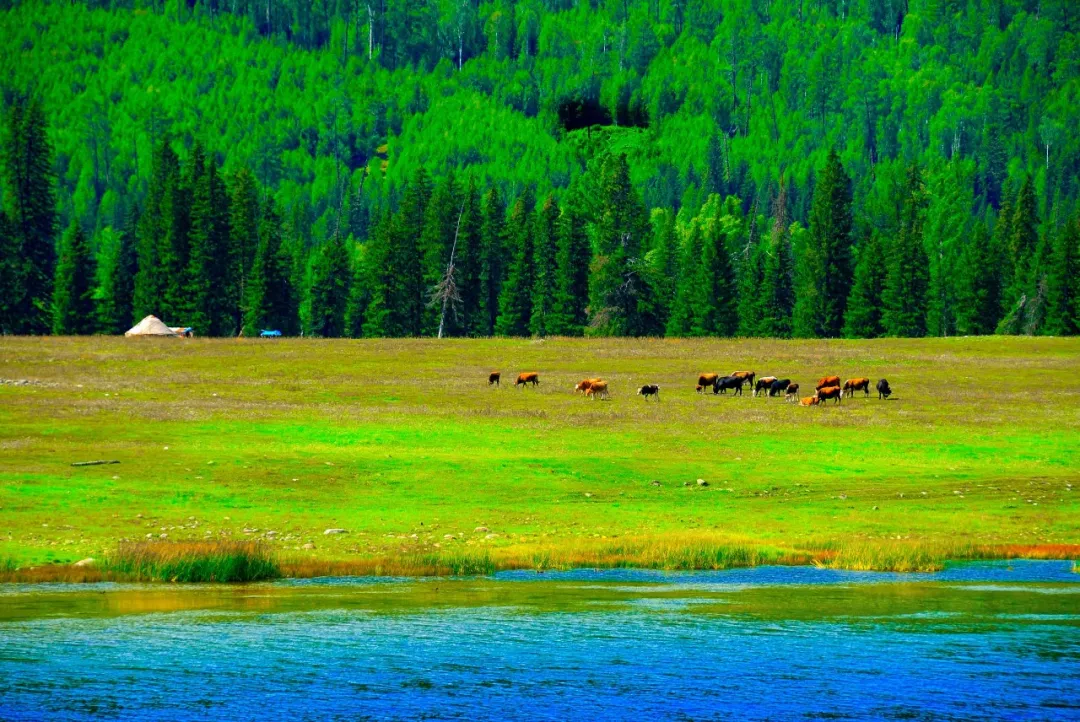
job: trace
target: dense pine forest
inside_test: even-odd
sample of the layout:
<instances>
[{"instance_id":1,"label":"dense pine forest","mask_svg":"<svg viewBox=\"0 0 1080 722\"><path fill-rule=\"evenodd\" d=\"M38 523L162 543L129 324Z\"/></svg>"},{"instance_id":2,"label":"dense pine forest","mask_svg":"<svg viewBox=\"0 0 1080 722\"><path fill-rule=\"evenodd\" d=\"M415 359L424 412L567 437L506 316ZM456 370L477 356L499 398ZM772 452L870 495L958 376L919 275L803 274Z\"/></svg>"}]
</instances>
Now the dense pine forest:
<instances>
[{"instance_id":1,"label":"dense pine forest","mask_svg":"<svg viewBox=\"0 0 1080 722\"><path fill-rule=\"evenodd\" d=\"M253 335L264 329L315 336L614 335L853 337L989 334L1077 334L1080 314L1080 5L1070 0L324 0L95 0L81 3L0 2L0 197L0 333L121 333L149 312L201 335Z\"/></svg>"}]
</instances>

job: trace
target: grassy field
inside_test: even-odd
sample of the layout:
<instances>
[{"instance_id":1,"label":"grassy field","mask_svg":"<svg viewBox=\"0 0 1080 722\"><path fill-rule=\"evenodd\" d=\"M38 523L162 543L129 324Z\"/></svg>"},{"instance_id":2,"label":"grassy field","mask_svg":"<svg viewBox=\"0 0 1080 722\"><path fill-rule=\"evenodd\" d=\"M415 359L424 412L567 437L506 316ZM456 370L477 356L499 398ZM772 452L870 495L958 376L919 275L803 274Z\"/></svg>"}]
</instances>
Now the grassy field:
<instances>
[{"instance_id":1,"label":"grassy field","mask_svg":"<svg viewBox=\"0 0 1080 722\"><path fill-rule=\"evenodd\" d=\"M398 340L374 341L142 339L96 338L0 338L0 533L0 573L113 555L122 542L258 541L273 552L285 574L482 572L497 568L629 565L708 568L771 561L901 569L931 568L950 556L1080 556L1080 383L1080 340L1011 338L859 341L583 340ZM858 397L822 408L798 408L777 399L699 395L693 389L698 372L739 370L788 376L809 390L820 375L888 377L895 393L891 401ZM610 380L610 401L585 400L571 391L587 375ZM512 377L524 370L540 371L540 387L515 390ZM634 391L642 383L661 384L661 402L644 402ZM489 389L487 373L499 368L509 383ZM88 460L117 460L120 464L72 467Z\"/></svg>"}]
</instances>

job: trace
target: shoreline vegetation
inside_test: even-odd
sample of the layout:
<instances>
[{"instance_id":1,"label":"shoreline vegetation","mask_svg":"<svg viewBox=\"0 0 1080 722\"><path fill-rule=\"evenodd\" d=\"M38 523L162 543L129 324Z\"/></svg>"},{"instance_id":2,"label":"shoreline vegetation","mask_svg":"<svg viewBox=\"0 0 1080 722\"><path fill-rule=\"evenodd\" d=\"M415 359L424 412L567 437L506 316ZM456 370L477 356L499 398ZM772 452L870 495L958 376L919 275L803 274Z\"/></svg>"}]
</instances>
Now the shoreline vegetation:
<instances>
[{"instance_id":1,"label":"shoreline vegetation","mask_svg":"<svg viewBox=\"0 0 1080 722\"><path fill-rule=\"evenodd\" d=\"M578 547L538 549L531 554L499 551L419 553L348 559L308 559L294 553L279 553L258 542L157 542L121 543L114 552L90 563L19 566L11 559L0 560L0 583L79 583L110 582L231 583L326 577L455 577L488 576L500 571L531 570L538 573L576 569L644 569L664 571L711 571L768 565L787 566L812 566L845 570L910 573L939 571L948 563L1015 559L1074 560L1073 570L1079 572L1080 544L1007 544L985 545L938 543L825 543L800 548L736 543L719 544L687 540L643 540Z\"/></svg>"}]
</instances>

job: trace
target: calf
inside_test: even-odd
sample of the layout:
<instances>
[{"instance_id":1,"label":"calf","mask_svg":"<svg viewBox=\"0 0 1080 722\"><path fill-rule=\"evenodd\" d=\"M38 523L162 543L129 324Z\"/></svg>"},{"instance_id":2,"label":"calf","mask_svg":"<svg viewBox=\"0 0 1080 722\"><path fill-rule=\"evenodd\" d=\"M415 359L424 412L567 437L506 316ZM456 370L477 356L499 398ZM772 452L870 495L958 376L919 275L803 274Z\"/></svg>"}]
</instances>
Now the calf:
<instances>
[{"instance_id":1,"label":"calf","mask_svg":"<svg viewBox=\"0 0 1080 722\"><path fill-rule=\"evenodd\" d=\"M791 383L790 379L779 379L772 382L769 388L769 396L774 397L787 390Z\"/></svg>"},{"instance_id":2,"label":"calf","mask_svg":"<svg viewBox=\"0 0 1080 722\"><path fill-rule=\"evenodd\" d=\"M844 392L840 386L828 386L817 390L817 396L820 402L829 399L834 399L834 403L840 403Z\"/></svg>"},{"instance_id":3,"label":"calf","mask_svg":"<svg viewBox=\"0 0 1080 722\"><path fill-rule=\"evenodd\" d=\"M525 373L520 373L515 384L515 388L520 385L523 388L531 382L535 388L539 384L538 372L523 372Z\"/></svg>"},{"instance_id":4,"label":"calf","mask_svg":"<svg viewBox=\"0 0 1080 722\"><path fill-rule=\"evenodd\" d=\"M655 396L659 402L659 386L655 384L648 384L639 388L638 395L642 395L646 401L647 401L650 396Z\"/></svg>"},{"instance_id":5,"label":"calf","mask_svg":"<svg viewBox=\"0 0 1080 722\"><path fill-rule=\"evenodd\" d=\"M713 387L714 394L725 393L727 389L736 389L735 395L742 395L742 391L744 380L743 378L732 376L721 377L715 380Z\"/></svg>"},{"instance_id":6,"label":"calf","mask_svg":"<svg viewBox=\"0 0 1080 722\"><path fill-rule=\"evenodd\" d=\"M586 391L586 396L592 396L594 400L601 398L608 399L608 384L604 381L594 381Z\"/></svg>"},{"instance_id":7,"label":"calf","mask_svg":"<svg viewBox=\"0 0 1080 722\"><path fill-rule=\"evenodd\" d=\"M706 387L714 385L715 381L719 378L719 375L715 373L700 373L697 385L702 389Z\"/></svg>"},{"instance_id":8,"label":"calf","mask_svg":"<svg viewBox=\"0 0 1080 722\"><path fill-rule=\"evenodd\" d=\"M798 394L799 388L799 383L793 383L787 386L785 393L785 400L788 401L795 402L799 400Z\"/></svg>"},{"instance_id":9,"label":"calf","mask_svg":"<svg viewBox=\"0 0 1080 722\"><path fill-rule=\"evenodd\" d=\"M500 386L500 381L501 375L499 371L494 371L489 374L489 386L493 385Z\"/></svg>"},{"instance_id":10,"label":"calf","mask_svg":"<svg viewBox=\"0 0 1080 722\"><path fill-rule=\"evenodd\" d=\"M863 390L865 396L869 396L870 379L866 378L856 378L845 381L843 388L849 397L852 397L855 391L859 390Z\"/></svg>"},{"instance_id":11,"label":"calf","mask_svg":"<svg viewBox=\"0 0 1080 722\"><path fill-rule=\"evenodd\" d=\"M818 405L820 402L818 396L814 395L815 396L806 397L799 400L799 406L807 406Z\"/></svg>"},{"instance_id":12,"label":"calf","mask_svg":"<svg viewBox=\"0 0 1080 722\"><path fill-rule=\"evenodd\" d=\"M769 389L772 383L778 379L772 376L767 376L758 379L753 393L754 397L756 397L760 391Z\"/></svg>"},{"instance_id":13,"label":"calf","mask_svg":"<svg viewBox=\"0 0 1080 722\"><path fill-rule=\"evenodd\" d=\"M878 381L876 388L879 394L879 399L888 399L892 392L888 380L883 378Z\"/></svg>"},{"instance_id":14,"label":"calf","mask_svg":"<svg viewBox=\"0 0 1080 722\"><path fill-rule=\"evenodd\" d=\"M835 386L840 387L840 378L837 376L827 376L820 379L816 385L816 389L819 390L826 387Z\"/></svg>"},{"instance_id":15,"label":"calf","mask_svg":"<svg viewBox=\"0 0 1080 722\"><path fill-rule=\"evenodd\" d=\"M700 384L696 386L696 392L700 394L703 391L704 387Z\"/></svg>"}]
</instances>

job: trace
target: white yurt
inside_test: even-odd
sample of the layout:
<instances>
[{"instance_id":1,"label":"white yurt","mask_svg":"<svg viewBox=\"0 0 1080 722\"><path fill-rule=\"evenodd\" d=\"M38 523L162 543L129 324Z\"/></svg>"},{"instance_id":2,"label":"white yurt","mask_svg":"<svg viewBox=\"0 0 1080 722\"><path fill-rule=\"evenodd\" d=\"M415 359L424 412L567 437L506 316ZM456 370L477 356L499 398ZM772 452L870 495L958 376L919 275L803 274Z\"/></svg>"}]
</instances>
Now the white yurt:
<instances>
[{"instance_id":1,"label":"white yurt","mask_svg":"<svg viewBox=\"0 0 1080 722\"><path fill-rule=\"evenodd\" d=\"M176 337L179 335L171 329L154 315L148 315L137 324L125 333L125 336L161 336Z\"/></svg>"}]
</instances>

